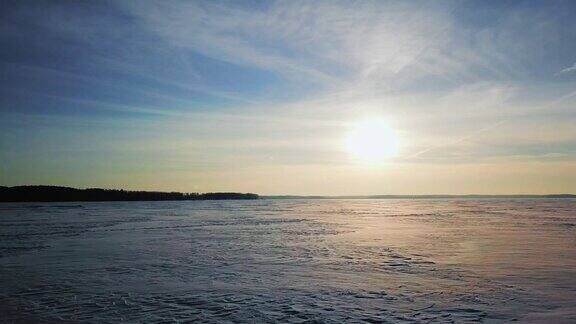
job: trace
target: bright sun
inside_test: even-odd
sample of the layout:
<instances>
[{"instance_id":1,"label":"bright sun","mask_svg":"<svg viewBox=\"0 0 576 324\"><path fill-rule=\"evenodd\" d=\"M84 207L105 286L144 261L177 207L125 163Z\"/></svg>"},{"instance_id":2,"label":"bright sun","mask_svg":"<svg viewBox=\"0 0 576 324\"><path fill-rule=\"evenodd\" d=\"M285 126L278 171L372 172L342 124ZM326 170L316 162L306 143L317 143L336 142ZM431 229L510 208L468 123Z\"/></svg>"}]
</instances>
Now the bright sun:
<instances>
[{"instance_id":1,"label":"bright sun","mask_svg":"<svg viewBox=\"0 0 576 324\"><path fill-rule=\"evenodd\" d=\"M367 163L377 163L397 156L399 149L398 139L393 129L389 127L387 123L380 119L373 119L369 120L364 120L354 123L346 140L346 149L357 159Z\"/></svg>"}]
</instances>

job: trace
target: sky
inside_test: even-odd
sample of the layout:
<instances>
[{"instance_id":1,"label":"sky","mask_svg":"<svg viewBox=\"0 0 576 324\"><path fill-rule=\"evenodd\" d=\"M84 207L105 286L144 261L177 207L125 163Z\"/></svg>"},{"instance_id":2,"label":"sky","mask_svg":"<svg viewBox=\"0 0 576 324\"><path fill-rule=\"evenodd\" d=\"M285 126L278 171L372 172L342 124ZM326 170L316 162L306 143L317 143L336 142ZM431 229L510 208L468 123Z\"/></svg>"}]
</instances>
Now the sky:
<instances>
[{"instance_id":1,"label":"sky","mask_svg":"<svg viewBox=\"0 0 576 324\"><path fill-rule=\"evenodd\" d=\"M576 1L498 1L2 1L0 5L0 185L46 184L72 186L196 192L231 191L299 195L576 193ZM395 151L376 161L366 161L346 144L365 121L378 121L394 139ZM388 149L392 142L379 133L366 143L368 150Z\"/></svg>"}]
</instances>

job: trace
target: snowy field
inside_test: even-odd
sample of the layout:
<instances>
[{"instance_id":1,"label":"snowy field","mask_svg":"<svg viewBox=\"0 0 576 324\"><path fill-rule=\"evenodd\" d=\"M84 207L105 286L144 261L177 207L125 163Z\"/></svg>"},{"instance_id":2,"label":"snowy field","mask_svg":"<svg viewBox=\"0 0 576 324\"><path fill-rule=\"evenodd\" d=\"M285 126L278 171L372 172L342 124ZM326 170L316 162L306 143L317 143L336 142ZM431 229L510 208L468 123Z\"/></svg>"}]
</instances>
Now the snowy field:
<instances>
[{"instance_id":1,"label":"snowy field","mask_svg":"<svg viewBox=\"0 0 576 324\"><path fill-rule=\"evenodd\" d=\"M359 200L290 200L0 204L0 323L130 322L139 323L215 322L371 323L390 322L509 322L576 323L576 199L513 199Z\"/></svg>"}]
</instances>

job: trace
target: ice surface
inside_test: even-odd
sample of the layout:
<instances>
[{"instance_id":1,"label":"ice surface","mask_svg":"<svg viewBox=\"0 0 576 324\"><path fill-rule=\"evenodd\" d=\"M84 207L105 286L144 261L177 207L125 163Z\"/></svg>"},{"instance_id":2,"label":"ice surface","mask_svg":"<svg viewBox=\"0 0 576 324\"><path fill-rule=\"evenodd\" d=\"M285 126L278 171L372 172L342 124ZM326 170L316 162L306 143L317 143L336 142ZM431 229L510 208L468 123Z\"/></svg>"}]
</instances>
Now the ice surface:
<instances>
[{"instance_id":1,"label":"ice surface","mask_svg":"<svg viewBox=\"0 0 576 324\"><path fill-rule=\"evenodd\" d=\"M144 322L148 323L205 322L327 322L457 322L576 322L576 199L439 199L435 200L286 200L16 204L0 204L0 322Z\"/></svg>"}]
</instances>

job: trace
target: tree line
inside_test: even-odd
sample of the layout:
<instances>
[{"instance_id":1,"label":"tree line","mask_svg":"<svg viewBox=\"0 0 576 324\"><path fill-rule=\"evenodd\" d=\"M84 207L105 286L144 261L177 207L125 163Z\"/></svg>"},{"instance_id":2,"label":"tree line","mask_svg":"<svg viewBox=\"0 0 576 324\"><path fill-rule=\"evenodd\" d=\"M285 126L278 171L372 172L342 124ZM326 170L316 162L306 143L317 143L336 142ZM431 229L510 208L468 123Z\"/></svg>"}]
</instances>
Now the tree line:
<instances>
[{"instance_id":1,"label":"tree line","mask_svg":"<svg viewBox=\"0 0 576 324\"><path fill-rule=\"evenodd\" d=\"M94 188L82 189L58 186L33 185L35 186L20 186L8 187L0 186L0 202L56 202L79 201L157 201L180 200L232 200L259 199L258 195L253 193L218 192L212 193L192 193L170 192L146 191L136 191Z\"/></svg>"}]
</instances>

